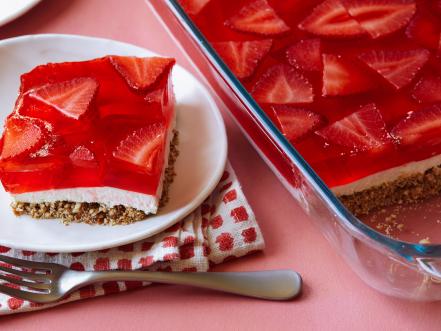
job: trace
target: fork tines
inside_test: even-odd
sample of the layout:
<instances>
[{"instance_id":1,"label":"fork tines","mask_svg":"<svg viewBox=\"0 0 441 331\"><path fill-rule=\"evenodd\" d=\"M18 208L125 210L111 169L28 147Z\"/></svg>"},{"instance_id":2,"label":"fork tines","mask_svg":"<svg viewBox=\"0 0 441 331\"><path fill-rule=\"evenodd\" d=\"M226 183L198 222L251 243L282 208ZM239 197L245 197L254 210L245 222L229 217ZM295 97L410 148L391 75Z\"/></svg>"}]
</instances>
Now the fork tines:
<instances>
[{"instance_id":1,"label":"fork tines","mask_svg":"<svg viewBox=\"0 0 441 331\"><path fill-rule=\"evenodd\" d=\"M33 271L36 270L49 272L51 271L44 262L42 263L18 259L2 255L0 255L0 292L10 295L18 297L26 291L21 290L16 286L23 286L31 290L39 292L48 290L50 282L47 277L46 273L37 273Z\"/></svg>"}]
</instances>

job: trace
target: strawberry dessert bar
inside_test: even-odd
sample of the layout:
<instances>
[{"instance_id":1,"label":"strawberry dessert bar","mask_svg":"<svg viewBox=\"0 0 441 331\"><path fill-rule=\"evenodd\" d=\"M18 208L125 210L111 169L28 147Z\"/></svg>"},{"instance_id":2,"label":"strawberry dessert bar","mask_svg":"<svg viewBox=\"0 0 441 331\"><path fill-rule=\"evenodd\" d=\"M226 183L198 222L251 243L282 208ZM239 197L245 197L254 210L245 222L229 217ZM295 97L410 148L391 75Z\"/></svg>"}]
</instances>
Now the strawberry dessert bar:
<instances>
[{"instance_id":1,"label":"strawberry dessert bar","mask_svg":"<svg viewBox=\"0 0 441 331\"><path fill-rule=\"evenodd\" d=\"M174 97L170 75L175 59L155 57L145 58L117 56L107 56L102 58L81 62L51 63L39 66L21 76L19 95L12 113L6 119L3 136L0 141L0 178L6 191L10 193L14 201L12 207L17 215L27 214L37 218L60 218L67 222L79 222L103 224L125 224L144 219L146 215L156 213L162 197L166 199L168 186L173 178L173 163L177 155L176 149Z\"/></svg>"},{"instance_id":2,"label":"strawberry dessert bar","mask_svg":"<svg viewBox=\"0 0 441 331\"><path fill-rule=\"evenodd\" d=\"M309 1L269 0L179 0L180 4L194 23L210 42L213 48L281 131L331 189L354 214L361 215L381 207L398 203L413 202L441 192L441 0L313 0Z\"/></svg>"}]
</instances>

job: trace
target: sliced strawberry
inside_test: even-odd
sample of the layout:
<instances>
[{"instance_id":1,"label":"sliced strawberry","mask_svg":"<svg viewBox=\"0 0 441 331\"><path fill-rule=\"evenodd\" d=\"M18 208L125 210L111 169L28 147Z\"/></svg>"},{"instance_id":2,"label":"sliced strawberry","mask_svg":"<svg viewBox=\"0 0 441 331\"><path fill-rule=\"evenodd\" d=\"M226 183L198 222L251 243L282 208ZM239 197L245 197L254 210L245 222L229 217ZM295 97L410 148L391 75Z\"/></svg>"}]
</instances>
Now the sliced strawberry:
<instances>
[{"instance_id":1,"label":"sliced strawberry","mask_svg":"<svg viewBox=\"0 0 441 331\"><path fill-rule=\"evenodd\" d=\"M178 1L183 8L188 14L192 15L196 15L211 1L209 0L178 0Z\"/></svg>"},{"instance_id":2,"label":"sliced strawberry","mask_svg":"<svg viewBox=\"0 0 441 331\"><path fill-rule=\"evenodd\" d=\"M70 159L75 166L82 167L93 167L97 165L97 160L96 162L95 154L86 147L81 145L76 148L69 156Z\"/></svg>"},{"instance_id":3,"label":"sliced strawberry","mask_svg":"<svg viewBox=\"0 0 441 331\"><path fill-rule=\"evenodd\" d=\"M278 125L284 135L292 142L298 141L298 140L319 127L319 126L325 122L322 116L314 112L305 109L284 105L280 105L278 106L272 106L271 110L272 109L276 118L278 122Z\"/></svg>"},{"instance_id":4,"label":"sliced strawberry","mask_svg":"<svg viewBox=\"0 0 441 331\"><path fill-rule=\"evenodd\" d=\"M321 136L330 143L350 148L351 152L366 151L377 151L383 149L386 144L392 142L391 136L387 132L385 123L375 104L371 103L362 107L360 110L318 131L317 134Z\"/></svg>"},{"instance_id":5,"label":"sliced strawberry","mask_svg":"<svg viewBox=\"0 0 441 331\"><path fill-rule=\"evenodd\" d=\"M406 34L410 39L414 40L422 46L432 49L438 49L441 31L441 21L440 17L437 17L437 14L425 13L418 13L411 21L406 29Z\"/></svg>"},{"instance_id":6,"label":"sliced strawberry","mask_svg":"<svg viewBox=\"0 0 441 331\"><path fill-rule=\"evenodd\" d=\"M240 9L238 13L225 22L226 25L236 30L266 35L274 35L286 32L290 30L289 26L280 18L272 7L268 4L267 0L253 0Z\"/></svg>"},{"instance_id":7,"label":"sliced strawberry","mask_svg":"<svg viewBox=\"0 0 441 331\"><path fill-rule=\"evenodd\" d=\"M6 120L5 130L3 138L3 145L0 157L4 159L12 158L20 155L26 152L31 153L38 149L42 144L44 140L44 134L41 127L36 120L25 117L11 117Z\"/></svg>"},{"instance_id":8,"label":"sliced strawberry","mask_svg":"<svg viewBox=\"0 0 441 331\"><path fill-rule=\"evenodd\" d=\"M298 26L299 28L315 35L334 37L355 37L365 35L366 31L362 28L358 22L350 16L340 0L326 0L314 8L311 14L302 21Z\"/></svg>"},{"instance_id":9,"label":"sliced strawberry","mask_svg":"<svg viewBox=\"0 0 441 331\"><path fill-rule=\"evenodd\" d=\"M322 95L327 96L348 95L368 91L373 87L373 83L362 69L357 64L350 60L337 55L329 54L323 54L323 76Z\"/></svg>"},{"instance_id":10,"label":"sliced strawberry","mask_svg":"<svg viewBox=\"0 0 441 331\"><path fill-rule=\"evenodd\" d=\"M82 77L84 78L77 78L69 81L65 81L60 83L48 84L30 91L29 96L35 99L39 100L56 109L64 115L74 119L78 119L87 111L92 100L98 88L98 83L92 78Z\"/></svg>"},{"instance_id":11,"label":"sliced strawberry","mask_svg":"<svg viewBox=\"0 0 441 331\"><path fill-rule=\"evenodd\" d=\"M351 17L355 19L366 32L374 39L397 31L405 26L415 14L416 8L415 0L342 0L343 4Z\"/></svg>"},{"instance_id":12,"label":"sliced strawberry","mask_svg":"<svg viewBox=\"0 0 441 331\"><path fill-rule=\"evenodd\" d=\"M238 42L232 41L211 43L218 53L229 67L238 78L243 79L252 75L258 64L261 60L269 51L272 45L272 40L262 40Z\"/></svg>"},{"instance_id":13,"label":"sliced strawberry","mask_svg":"<svg viewBox=\"0 0 441 331\"><path fill-rule=\"evenodd\" d=\"M441 76L437 76L432 74L429 74L420 79L413 89L412 96L418 101L422 103L424 102L428 103L441 102Z\"/></svg>"},{"instance_id":14,"label":"sliced strawberry","mask_svg":"<svg viewBox=\"0 0 441 331\"><path fill-rule=\"evenodd\" d=\"M430 55L430 52L424 49L414 49L416 50L402 51L394 51L374 50L360 55L359 58L384 78L397 89L400 89L410 83L418 72L428 60Z\"/></svg>"},{"instance_id":15,"label":"sliced strawberry","mask_svg":"<svg viewBox=\"0 0 441 331\"><path fill-rule=\"evenodd\" d=\"M115 158L132 164L138 166L148 173L154 173L159 154L164 147L165 137L165 127L160 124L154 124L147 127L142 128L132 133L121 142L113 154Z\"/></svg>"},{"instance_id":16,"label":"sliced strawberry","mask_svg":"<svg viewBox=\"0 0 441 331\"><path fill-rule=\"evenodd\" d=\"M294 66L301 70L308 71L319 71L322 69L321 44L319 39L305 39L307 40L302 40L289 47L286 52L286 55L289 63Z\"/></svg>"},{"instance_id":17,"label":"sliced strawberry","mask_svg":"<svg viewBox=\"0 0 441 331\"><path fill-rule=\"evenodd\" d=\"M175 63L175 59L171 58L153 57L145 57L145 58L121 56L111 56L110 61L131 87L137 90L145 90L155 83L162 74L169 70Z\"/></svg>"},{"instance_id":18,"label":"sliced strawberry","mask_svg":"<svg viewBox=\"0 0 441 331\"><path fill-rule=\"evenodd\" d=\"M409 144L413 144L418 141L421 143L426 143L439 142L441 139L439 133L441 129L441 105L434 105L421 111L412 112L403 119L393 128L391 132L393 136L399 139L400 143L407 145Z\"/></svg>"},{"instance_id":19,"label":"sliced strawberry","mask_svg":"<svg viewBox=\"0 0 441 331\"><path fill-rule=\"evenodd\" d=\"M274 104L313 103L313 89L310 82L293 68L287 65L276 65L271 67L262 75L254 86L252 92L252 94L258 102Z\"/></svg>"}]
</instances>

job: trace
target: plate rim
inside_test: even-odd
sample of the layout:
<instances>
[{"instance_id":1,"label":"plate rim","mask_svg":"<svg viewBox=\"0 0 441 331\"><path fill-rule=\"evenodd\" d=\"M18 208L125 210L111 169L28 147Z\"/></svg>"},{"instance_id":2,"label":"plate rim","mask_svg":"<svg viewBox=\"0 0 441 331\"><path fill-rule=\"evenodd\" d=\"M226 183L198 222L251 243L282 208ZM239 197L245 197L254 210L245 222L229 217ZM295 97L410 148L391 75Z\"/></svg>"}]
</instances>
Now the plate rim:
<instances>
[{"instance_id":1,"label":"plate rim","mask_svg":"<svg viewBox=\"0 0 441 331\"><path fill-rule=\"evenodd\" d=\"M30 0L28 4L24 6L19 10L10 15L5 17L4 19L0 19L0 27L5 25L17 19L22 16L29 11L34 7L39 4L42 0Z\"/></svg>"},{"instance_id":2,"label":"plate rim","mask_svg":"<svg viewBox=\"0 0 441 331\"><path fill-rule=\"evenodd\" d=\"M38 252L54 252L61 253L84 252L96 251L104 249L112 248L142 240L153 236L182 220L194 211L197 207L201 205L212 192L220 181L227 163L228 147L228 141L225 123L222 116L221 111L207 87L194 75L186 69L178 64L175 66L192 77L198 89L202 91L205 96L215 118L220 130L220 138L223 141L221 150L217 151L219 154L220 161L216 169L212 169L213 174L202 191L191 202L184 206L182 214L178 217L157 227L153 232L128 235L125 240L117 239L108 241L104 244L84 244L71 248L66 247L53 249L49 245L41 244L37 245L31 244L19 244L5 240L0 239L0 245L14 249L35 251ZM125 47L133 47L137 48L141 51L146 51L158 55L158 53L141 46L117 40L106 38L72 34L62 34L50 33L48 34L42 34L24 35L0 40L0 47L4 47L12 44L25 42L29 40L50 39L55 39L62 38L103 42L110 42L118 44Z\"/></svg>"}]
</instances>

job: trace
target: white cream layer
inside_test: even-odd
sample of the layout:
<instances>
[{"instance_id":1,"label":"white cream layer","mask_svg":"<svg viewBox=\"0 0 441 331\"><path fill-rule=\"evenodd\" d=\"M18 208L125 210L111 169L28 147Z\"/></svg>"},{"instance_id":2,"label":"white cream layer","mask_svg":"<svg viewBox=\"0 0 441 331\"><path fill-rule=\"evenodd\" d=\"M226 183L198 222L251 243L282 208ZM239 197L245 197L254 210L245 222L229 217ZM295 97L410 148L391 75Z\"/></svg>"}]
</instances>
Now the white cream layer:
<instances>
[{"instance_id":1,"label":"white cream layer","mask_svg":"<svg viewBox=\"0 0 441 331\"><path fill-rule=\"evenodd\" d=\"M147 214L156 214L162 194L165 169L167 169L170 150L170 142L173 137L173 133L176 123L176 111L175 117L172 121L167 136L165 159L165 163L156 195L151 195L129 191L121 189L109 187L72 188L68 189L58 189L34 192L12 195L13 199L18 202L31 203L50 203L60 201L65 201L83 203L99 203L111 207L121 205L143 211Z\"/></svg>"},{"instance_id":2,"label":"white cream layer","mask_svg":"<svg viewBox=\"0 0 441 331\"><path fill-rule=\"evenodd\" d=\"M122 205L135 208L143 211L147 214L157 212L159 201L159 196L150 195L127 191L120 189L108 187L93 187L89 188L57 189L13 195L14 200L16 201L28 203L48 203L60 201L95 203L105 204L106 206L111 207L118 205Z\"/></svg>"},{"instance_id":3,"label":"white cream layer","mask_svg":"<svg viewBox=\"0 0 441 331\"><path fill-rule=\"evenodd\" d=\"M332 187L331 189L336 196L348 195L365 190L378 185L396 180L400 178L405 178L417 174L423 173L427 170L441 164L441 155L436 155L436 156L420 161L410 162L406 164L385 170L368 176L348 184Z\"/></svg>"}]
</instances>

